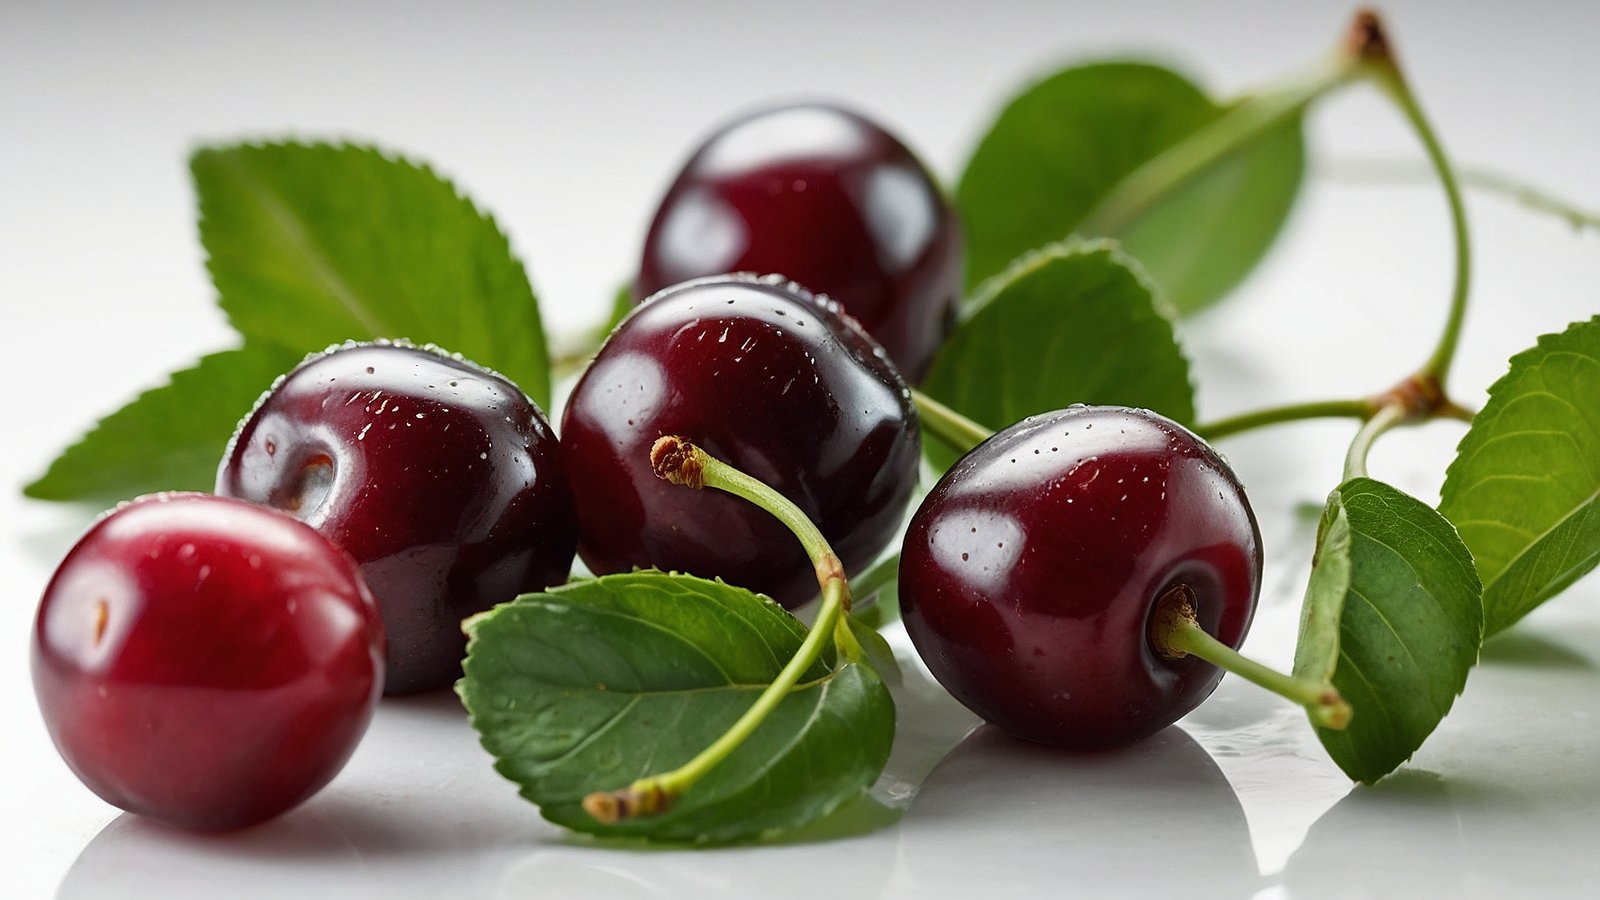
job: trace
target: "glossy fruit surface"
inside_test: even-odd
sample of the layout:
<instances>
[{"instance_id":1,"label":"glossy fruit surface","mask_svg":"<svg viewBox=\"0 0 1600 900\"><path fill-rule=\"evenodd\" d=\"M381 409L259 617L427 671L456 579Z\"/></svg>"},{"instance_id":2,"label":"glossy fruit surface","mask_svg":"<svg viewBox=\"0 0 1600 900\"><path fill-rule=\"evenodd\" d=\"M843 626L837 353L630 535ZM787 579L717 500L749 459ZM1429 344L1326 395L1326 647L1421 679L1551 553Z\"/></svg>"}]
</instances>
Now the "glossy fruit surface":
<instances>
[{"instance_id":1,"label":"glossy fruit surface","mask_svg":"<svg viewBox=\"0 0 1600 900\"><path fill-rule=\"evenodd\" d=\"M311 359L282 379L239 427L219 472L216 492L282 509L316 528L355 557L379 604L389 642L387 693L407 693L447 686L459 677L465 642L460 620L523 593L566 581L574 554L576 526L558 444L542 412L514 385L494 373L430 349L391 344L354 344Z\"/></svg>"},{"instance_id":2,"label":"glossy fruit surface","mask_svg":"<svg viewBox=\"0 0 1600 900\"><path fill-rule=\"evenodd\" d=\"M818 525L850 572L871 561L893 537L916 480L920 445L916 418L907 387L870 338L829 305L780 280L719 276L677 286L638 308L614 331L574 389L561 428L580 519L580 556L599 574L651 566L716 578L766 593L792 608L818 592L814 570L793 535L767 513L742 499L713 490L692 490L658 480L651 471L648 454L657 437L679 435L787 495Z\"/></svg>"},{"instance_id":3,"label":"glossy fruit surface","mask_svg":"<svg viewBox=\"0 0 1600 900\"><path fill-rule=\"evenodd\" d=\"M902 551L899 596L907 632L932 673L954 696L983 718L1019 737L1052 744L1092 747L1130 743L1163 728L1199 704L1215 688L1222 671L1196 658L1164 659L1150 644L1150 620L1158 601L1179 584L1194 591L1200 627L1235 648L1248 630L1261 580L1260 533L1242 488L1227 465L1201 440L1172 421L1146 411L1106 407L1077 407L1033 417L999 432L952 466L914 515Z\"/></svg>"},{"instance_id":4,"label":"glossy fruit surface","mask_svg":"<svg viewBox=\"0 0 1600 900\"><path fill-rule=\"evenodd\" d=\"M45 590L35 625L32 658L33 683L50 735L70 767L96 794L120 808L189 829L220 830L256 824L297 805L334 777L364 733L382 688L383 636L374 602L349 557L309 527L277 512L234 500L196 493L147 496L121 507L95 524L66 556Z\"/></svg>"},{"instance_id":5,"label":"glossy fruit surface","mask_svg":"<svg viewBox=\"0 0 1600 900\"><path fill-rule=\"evenodd\" d=\"M761 111L723 126L695 152L666 194L650 227L635 288L636 301L686 279L732 272L779 273L840 303L887 351L909 381L918 382L952 326L960 291L962 244L956 219L945 197L921 163L893 136L858 114L828 105L799 105Z\"/></svg>"}]
</instances>

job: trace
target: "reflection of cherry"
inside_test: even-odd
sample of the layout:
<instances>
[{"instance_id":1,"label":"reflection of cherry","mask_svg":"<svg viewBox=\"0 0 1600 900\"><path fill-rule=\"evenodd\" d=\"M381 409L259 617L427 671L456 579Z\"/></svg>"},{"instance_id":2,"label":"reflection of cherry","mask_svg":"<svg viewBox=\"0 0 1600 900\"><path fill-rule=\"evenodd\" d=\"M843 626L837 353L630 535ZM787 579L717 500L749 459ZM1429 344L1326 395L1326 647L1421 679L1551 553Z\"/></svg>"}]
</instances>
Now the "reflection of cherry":
<instances>
[{"instance_id":1,"label":"reflection of cherry","mask_svg":"<svg viewBox=\"0 0 1600 900\"><path fill-rule=\"evenodd\" d=\"M635 300L687 279L739 271L779 273L837 301L881 344L908 379L917 382L953 323L961 278L961 241L953 212L929 173L902 143L863 116L832 106L813 104L765 110L733 122L712 135L692 157L665 196L650 229L635 290Z\"/></svg>"},{"instance_id":2,"label":"reflection of cherry","mask_svg":"<svg viewBox=\"0 0 1600 900\"><path fill-rule=\"evenodd\" d=\"M915 891L944 896L1071 896L1096 897L1193 896L1196 878L1203 879L1205 896L1248 897L1262 888L1244 812L1229 782L1202 747L1180 729L1172 726L1116 754L1072 752L1017 740L992 727L982 727L962 742L932 772L900 823L899 872ZM993 837L975 846L974 835Z\"/></svg>"},{"instance_id":3,"label":"reflection of cherry","mask_svg":"<svg viewBox=\"0 0 1600 900\"><path fill-rule=\"evenodd\" d=\"M907 631L932 672L953 695L988 721L1020 737L1067 746L1106 746L1128 743L1166 727L1201 702L1221 679L1221 670L1195 656L1173 659L1152 641L1159 606L1181 602L1203 630L1231 648L1241 643L1252 616L1262 566L1258 528L1237 478L1211 449L1184 428L1150 412L1130 409L1077 407L1030 418L998 433L958 462L927 497L910 524L902 554L900 596Z\"/></svg>"},{"instance_id":4,"label":"reflection of cherry","mask_svg":"<svg viewBox=\"0 0 1600 900\"><path fill-rule=\"evenodd\" d=\"M435 692L389 699L363 739L358 759L331 785L295 811L252 828L220 834L187 835L138 816L124 815L111 820L81 849L54 895L60 900L184 900L225 897L229 900L280 900L284 898L454 898L499 880L491 874L518 861L554 834L488 765L468 764L475 750L453 693Z\"/></svg>"},{"instance_id":5,"label":"reflection of cherry","mask_svg":"<svg viewBox=\"0 0 1600 900\"><path fill-rule=\"evenodd\" d=\"M285 515L243 502L204 494L150 496L121 507L91 528L64 559L43 594L35 629L32 666L35 689L52 739L72 769L97 795L123 809L193 830L224 830L259 823L296 805L334 778L365 731L381 689L383 638L375 605L350 558L311 528Z\"/></svg>"}]
</instances>

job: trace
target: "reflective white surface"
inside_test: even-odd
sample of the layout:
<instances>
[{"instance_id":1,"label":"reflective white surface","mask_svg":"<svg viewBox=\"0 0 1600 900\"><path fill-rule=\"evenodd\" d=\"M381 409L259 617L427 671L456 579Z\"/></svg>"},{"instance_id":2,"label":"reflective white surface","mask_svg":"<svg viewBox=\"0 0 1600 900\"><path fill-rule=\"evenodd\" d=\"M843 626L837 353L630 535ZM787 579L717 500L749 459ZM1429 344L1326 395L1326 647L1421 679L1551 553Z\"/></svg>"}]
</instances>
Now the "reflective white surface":
<instances>
[{"instance_id":1,"label":"reflective white surface","mask_svg":"<svg viewBox=\"0 0 1600 900\"><path fill-rule=\"evenodd\" d=\"M1168 894L1263 898L1600 895L1600 579L1588 578L1489 647L1452 714L1413 761L1375 788L1351 789L1296 711L1231 678L1181 725L1123 753L1071 756L996 736L918 677L900 695L900 738L877 797L894 811L887 825L868 813L803 842L706 852L624 850L571 838L546 823L494 772L449 694L386 702L348 769L307 805L263 827L229 837L191 837L117 813L83 790L54 754L34 706L25 657L33 606L54 563L94 512L25 502L14 491L94 418L197 354L230 343L202 269L182 157L196 142L248 135L358 135L433 160L497 215L528 264L552 330L571 335L597 316L630 266L659 190L698 137L740 106L795 95L840 97L884 120L950 178L998 99L1057 60L1147 47L1227 91L1304 63L1332 41L1347 11L1342 4L1099 4L1053 2L934 10L922 4L642 4L602 16L573 5L431 9L381 4L234 9L213 5L0 5L0 304L8 348L0 360L0 577L9 601L0 605L0 895L11 897L795 896L932 897ZM1342 175L1353 158L1416 159L1413 139L1370 91L1355 91L1318 110L1311 124L1317 167L1283 241L1236 298L1181 326L1206 417L1283 401L1363 394L1389 385L1426 354L1441 318L1451 259L1442 205L1429 183L1371 185ZM1600 209L1599 127L1586 91L1600 80L1600 6L1571 4L1396 4L1390 17L1402 55L1447 146L1463 160L1522 176ZM1600 308L1600 239L1478 193L1468 200L1476 239L1475 298L1453 383L1459 399L1476 405L1510 354ZM1267 584L1247 651L1288 664L1318 504L1337 479L1348 424L1318 423L1275 429L1222 444L1250 490L1268 543ZM1375 451L1372 471L1432 502L1460 427L1442 424L1390 436Z\"/></svg>"}]
</instances>

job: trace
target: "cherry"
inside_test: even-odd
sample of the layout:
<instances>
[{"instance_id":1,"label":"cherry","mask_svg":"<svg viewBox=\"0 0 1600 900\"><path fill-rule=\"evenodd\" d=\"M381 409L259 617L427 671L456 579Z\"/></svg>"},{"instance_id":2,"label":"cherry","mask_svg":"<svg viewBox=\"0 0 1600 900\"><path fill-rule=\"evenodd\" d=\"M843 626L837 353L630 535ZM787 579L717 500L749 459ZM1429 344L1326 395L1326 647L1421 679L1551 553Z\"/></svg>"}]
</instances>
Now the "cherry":
<instances>
[{"instance_id":1,"label":"cherry","mask_svg":"<svg viewBox=\"0 0 1600 900\"><path fill-rule=\"evenodd\" d=\"M234 500L196 493L147 496L122 506L95 524L66 556L43 593L34 631L31 673L48 731L68 765L91 790L117 807L185 828L216 831L253 825L294 807L332 779L349 757L370 719L381 689L384 641L376 607L351 558L311 528L277 512Z\"/></svg>"},{"instance_id":2,"label":"cherry","mask_svg":"<svg viewBox=\"0 0 1600 900\"><path fill-rule=\"evenodd\" d=\"M883 346L908 379L917 383L953 325L960 290L962 244L955 214L927 170L900 141L863 116L833 106L814 104L762 110L721 127L694 153L667 192L650 226L634 291L635 301L690 278L734 272L777 272L839 302Z\"/></svg>"},{"instance_id":3,"label":"cherry","mask_svg":"<svg viewBox=\"0 0 1600 900\"><path fill-rule=\"evenodd\" d=\"M1259 588L1262 563L1259 531L1243 489L1229 467L1200 438L1157 414L1133 409L1076 407L1032 417L1001 431L969 453L947 472L914 515L903 545L899 594L907 632L931 672L955 697L983 718L1016 736L1056 745L1095 747L1130 743L1158 731L1198 705L1219 682L1222 670L1194 655L1178 658L1158 641L1159 611L1188 616L1226 647L1238 647L1248 630Z\"/></svg>"},{"instance_id":4,"label":"cherry","mask_svg":"<svg viewBox=\"0 0 1600 900\"><path fill-rule=\"evenodd\" d=\"M574 556L576 525L559 446L541 410L512 383L487 370L429 348L381 343L349 344L306 361L274 386L236 431L218 475L217 492L279 508L310 524L353 556L378 600L389 642L387 693L409 693L446 686L459 677L465 643L460 620L520 594L565 581Z\"/></svg>"},{"instance_id":5,"label":"cherry","mask_svg":"<svg viewBox=\"0 0 1600 900\"><path fill-rule=\"evenodd\" d=\"M851 572L871 561L892 540L915 482L921 442L908 388L876 344L833 304L777 277L724 276L697 280L669 289L633 311L613 332L572 392L561 427L579 520L579 554L598 575L649 566L715 577L768 594L787 606L797 606L818 593L814 568L788 530L768 513L734 496L682 490L655 478L649 458L653 444L662 436L679 435L772 487L797 505L818 527Z\"/></svg>"}]
</instances>

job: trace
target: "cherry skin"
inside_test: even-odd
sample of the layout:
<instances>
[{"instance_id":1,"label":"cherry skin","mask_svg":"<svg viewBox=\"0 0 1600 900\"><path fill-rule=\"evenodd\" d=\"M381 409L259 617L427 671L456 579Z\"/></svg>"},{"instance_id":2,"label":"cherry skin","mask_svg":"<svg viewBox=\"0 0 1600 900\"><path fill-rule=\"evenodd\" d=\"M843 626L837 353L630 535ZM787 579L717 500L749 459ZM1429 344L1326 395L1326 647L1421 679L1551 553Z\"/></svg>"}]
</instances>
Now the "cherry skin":
<instances>
[{"instance_id":1,"label":"cherry skin","mask_svg":"<svg viewBox=\"0 0 1600 900\"><path fill-rule=\"evenodd\" d=\"M855 113L829 105L799 105L761 111L723 126L694 153L667 192L648 231L634 293L636 301L690 278L741 271L779 273L840 303L886 350L908 380L918 382L954 323L961 282L962 242L955 214L927 170L903 144L879 126Z\"/></svg>"},{"instance_id":2,"label":"cherry skin","mask_svg":"<svg viewBox=\"0 0 1600 900\"><path fill-rule=\"evenodd\" d=\"M576 525L559 446L541 410L514 385L496 374L431 349L384 343L348 345L307 361L280 381L238 428L219 471L216 492L282 509L313 526L355 557L378 602L390 644L386 692L400 695L447 686L458 678L465 645L461 619L522 594L566 581L574 555Z\"/></svg>"},{"instance_id":3,"label":"cherry skin","mask_svg":"<svg viewBox=\"0 0 1600 900\"><path fill-rule=\"evenodd\" d=\"M1203 441L1177 424L1146 410L1076 407L1029 418L998 433L957 462L928 495L910 523L901 559L899 596L907 632L931 672L952 695L986 720L1019 737L1050 744L1088 748L1128 744L1164 728L1198 705L1220 681L1221 670L1197 658L1168 659L1151 644L1151 623L1158 602L1179 586L1192 592L1197 622L1206 632L1236 649L1248 630L1259 588L1262 561L1258 526L1237 477Z\"/></svg>"},{"instance_id":4,"label":"cherry skin","mask_svg":"<svg viewBox=\"0 0 1600 900\"><path fill-rule=\"evenodd\" d=\"M33 685L50 735L69 766L93 792L122 809L196 831L234 829L264 821L297 805L334 778L366 729L381 691L384 641L376 606L351 559L314 530L280 513L243 502L198 493L148 496L124 505L96 523L64 558L43 594L32 638Z\"/></svg>"},{"instance_id":5,"label":"cherry skin","mask_svg":"<svg viewBox=\"0 0 1600 900\"><path fill-rule=\"evenodd\" d=\"M800 544L783 525L753 504L718 491L695 491L661 481L652 472L649 456L654 441L665 435L679 435L786 495L815 522L850 572L870 562L892 540L916 480L921 441L907 386L876 344L832 304L780 279L725 276L688 282L653 297L618 325L573 390L561 427L579 518L579 554L599 575L649 566L724 579L795 607L817 594L817 577Z\"/></svg>"}]
</instances>

